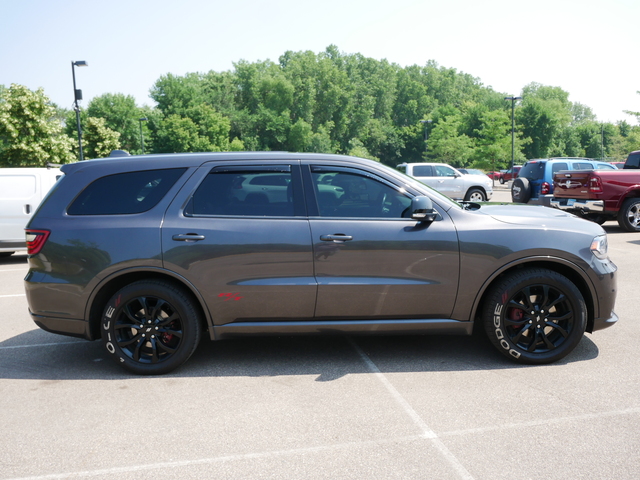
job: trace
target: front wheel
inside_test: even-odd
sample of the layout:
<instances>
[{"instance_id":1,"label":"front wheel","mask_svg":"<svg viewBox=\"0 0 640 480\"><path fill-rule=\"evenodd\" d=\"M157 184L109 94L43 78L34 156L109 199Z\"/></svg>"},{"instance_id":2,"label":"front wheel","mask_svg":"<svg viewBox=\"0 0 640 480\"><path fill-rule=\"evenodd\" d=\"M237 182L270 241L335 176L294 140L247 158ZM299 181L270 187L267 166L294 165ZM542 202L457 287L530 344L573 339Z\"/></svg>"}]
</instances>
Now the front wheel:
<instances>
[{"instance_id":1,"label":"front wheel","mask_svg":"<svg viewBox=\"0 0 640 480\"><path fill-rule=\"evenodd\" d=\"M192 300L180 289L167 282L150 280L136 282L122 288L110 299L105 308L101 323L102 340L107 351L116 362L128 370L136 374L151 375L168 373L183 364L194 352L200 339L202 322L199 310L195 308Z\"/></svg>"},{"instance_id":2,"label":"front wheel","mask_svg":"<svg viewBox=\"0 0 640 480\"><path fill-rule=\"evenodd\" d=\"M506 356L521 363L536 364L544 364L556 361L564 357L574 349L582 338L586 327L587 309L581 293L571 281L559 273L545 269L527 269L506 275L490 290L483 311L483 321L486 332L490 340L498 350Z\"/></svg>"},{"instance_id":3,"label":"front wheel","mask_svg":"<svg viewBox=\"0 0 640 480\"><path fill-rule=\"evenodd\" d=\"M476 188L471 188L467 193L465 197L465 201L478 202L482 202L486 201L486 196L484 192L480 189Z\"/></svg>"},{"instance_id":4,"label":"front wheel","mask_svg":"<svg viewBox=\"0 0 640 480\"><path fill-rule=\"evenodd\" d=\"M640 198L629 198L624 201L621 209L619 210L617 219L620 227L627 231L634 232L640 232Z\"/></svg>"},{"instance_id":5,"label":"front wheel","mask_svg":"<svg viewBox=\"0 0 640 480\"><path fill-rule=\"evenodd\" d=\"M506 183L505 182L505 179L502 177L499 178L499 183L502 184Z\"/></svg>"}]
</instances>

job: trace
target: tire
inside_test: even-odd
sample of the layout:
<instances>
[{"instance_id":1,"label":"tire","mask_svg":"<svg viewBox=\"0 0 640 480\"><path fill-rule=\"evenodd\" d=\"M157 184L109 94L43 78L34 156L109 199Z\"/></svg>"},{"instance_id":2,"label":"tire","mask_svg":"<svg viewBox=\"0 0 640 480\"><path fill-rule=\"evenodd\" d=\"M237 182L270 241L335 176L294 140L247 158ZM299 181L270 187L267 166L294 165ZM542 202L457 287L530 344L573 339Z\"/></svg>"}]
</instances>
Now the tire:
<instances>
[{"instance_id":1,"label":"tire","mask_svg":"<svg viewBox=\"0 0 640 480\"><path fill-rule=\"evenodd\" d=\"M527 269L506 275L488 293L483 310L483 324L490 341L504 355L520 363L533 364L544 364L556 361L566 356L575 348L582 338L586 328L587 310L583 297L577 287L568 279L559 273L545 269Z\"/></svg>"},{"instance_id":2,"label":"tire","mask_svg":"<svg viewBox=\"0 0 640 480\"><path fill-rule=\"evenodd\" d=\"M585 217L583 217L599 225L603 225L608 219L606 215L589 215Z\"/></svg>"},{"instance_id":3,"label":"tire","mask_svg":"<svg viewBox=\"0 0 640 480\"><path fill-rule=\"evenodd\" d=\"M530 183L528 179L524 177L519 177L514 180L511 190L512 201L516 203L527 203L531 196L531 187Z\"/></svg>"},{"instance_id":4,"label":"tire","mask_svg":"<svg viewBox=\"0 0 640 480\"><path fill-rule=\"evenodd\" d=\"M473 188L469 189L465 196L465 201L478 202L485 202L486 200L486 196L483 190L478 188Z\"/></svg>"},{"instance_id":5,"label":"tire","mask_svg":"<svg viewBox=\"0 0 640 480\"><path fill-rule=\"evenodd\" d=\"M505 179L503 177L499 177L499 182L500 184L504 184L505 183Z\"/></svg>"},{"instance_id":6,"label":"tire","mask_svg":"<svg viewBox=\"0 0 640 480\"><path fill-rule=\"evenodd\" d=\"M619 210L617 220L621 228L630 232L640 232L640 198L629 198L624 201L621 209Z\"/></svg>"},{"instance_id":7,"label":"tire","mask_svg":"<svg viewBox=\"0 0 640 480\"><path fill-rule=\"evenodd\" d=\"M188 360L195 350L200 340L202 320L201 314L192 301L182 290L164 281L146 281L142 280L123 287L109 301L104 310L101 323L102 340L107 351L116 363L133 373L145 375L156 375L170 372Z\"/></svg>"}]
</instances>

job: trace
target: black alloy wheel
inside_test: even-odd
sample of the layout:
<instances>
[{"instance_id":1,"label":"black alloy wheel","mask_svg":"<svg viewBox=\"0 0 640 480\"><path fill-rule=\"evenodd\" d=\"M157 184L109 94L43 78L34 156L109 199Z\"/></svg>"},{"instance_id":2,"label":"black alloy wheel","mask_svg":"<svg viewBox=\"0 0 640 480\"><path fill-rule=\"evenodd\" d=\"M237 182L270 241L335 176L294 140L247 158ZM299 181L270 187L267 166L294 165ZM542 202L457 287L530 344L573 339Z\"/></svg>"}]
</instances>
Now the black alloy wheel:
<instances>
[{"instance_id":1,"label":"black alloy wheel","mask_svg":"<svg viewBox=\"0 0 640 480\"><path fill-rule=\"evenodd\" d=\"M507 275L491 289L484 307L484 326L491 342L506 356L522 363L537 364L551 363L562 358L571 352L582 338L586 327L587 310L583 297L578 289L570 280L556 272L544 269L527 269Z\"/></svg>"},{"instance_id":2,"label":"black alloy wheel","mask_svg":"<svg viewBox=\"0 0 640 480\"><path fill-rule=\"evenodd\" d=\"M183 291L168 283L160 281L139 281L124 287L111 298L104 311L101 324L102 339L107 351L116 362L133 373L150 375L167 373L181 365L192 355L199 342L201 331L201 315L191 300Z\"/></svg>"}]
</instances>

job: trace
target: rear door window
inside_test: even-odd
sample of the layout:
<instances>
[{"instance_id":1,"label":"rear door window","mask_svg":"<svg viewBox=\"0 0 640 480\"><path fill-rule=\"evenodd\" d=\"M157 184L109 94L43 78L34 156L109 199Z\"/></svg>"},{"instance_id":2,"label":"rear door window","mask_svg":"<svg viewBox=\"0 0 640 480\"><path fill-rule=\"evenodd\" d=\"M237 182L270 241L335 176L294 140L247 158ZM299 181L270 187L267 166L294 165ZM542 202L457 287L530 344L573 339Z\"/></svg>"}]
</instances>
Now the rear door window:
<instances>
[{"instance_id":1,"label":"rear door window","mask_svg":"<svg viewBox=\"0 0 640 480\"><path fill-rule=\"evenodd\" d=\"M294 182L290 165L281 166L229 167L218 167L213 169L202 182L194 194L185 211L186 215L273 216L292 216L305 214L303 205L295 206L293 198L294 192Z\"/></svg>"},{"instance_id":2,"label":"rear door window","mask_svg":"<svg viewBox=\"0 0 640 480\"><path fill-rule=\"evenodd\" d=\"M98 179L87 186L72 203L67 210L68 215L104 215L135 214L145 212L157 205L175 183L186 170L186 168L178 168L174 169L150 170L122 173L106 176Z\"/></svg>"},{"instance_id":3,"label":"rear door window","mask_svg":"<svg viewBox=\"0 0 640 480\"><path fill-rule=\"evenodd\" d=\"M559 163L554 163L552 166L551 177L553 177L553 175L559 171L564 170L568 170L568 163L564 162L557 162ZM590 164L588 168L588 170L592 168Z\"/></svg>"}]
</instances>

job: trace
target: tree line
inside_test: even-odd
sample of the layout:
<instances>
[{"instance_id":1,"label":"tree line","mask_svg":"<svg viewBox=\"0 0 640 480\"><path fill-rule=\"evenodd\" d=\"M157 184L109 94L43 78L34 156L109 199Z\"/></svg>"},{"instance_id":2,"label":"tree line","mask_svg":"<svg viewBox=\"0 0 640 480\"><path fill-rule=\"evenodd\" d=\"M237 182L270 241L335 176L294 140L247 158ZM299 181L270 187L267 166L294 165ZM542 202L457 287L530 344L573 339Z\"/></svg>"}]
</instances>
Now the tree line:
<instances>
[{"instance_id":1,"label":"tree line","mask_svg":"<svg viewBox=\"0 0 640 480\"><path fill-rule=\"evenodd\" d=\"M114 149L123 149L134 154L209 151L283 151L339 153L374 159L392 166L405 161L438 161L460 167L473 167L487 170L505 168L512 162L511 101L505 100L505 94L483 85L479 79L429 60L425 66L401 67L387 61L341 52L332 44L323 53L286 51L277 61L237 62L231 71L161 76L149 90L155 106L137 106L134 97L112 92L93 98L81 112L84 158L105 157ZM622 121L615 124L598 122L590 107L569 101L569 93L560 88L532 83L524 87L514 108L516 162L554 156L581 156L623 161L629 151L640 149L640 127ZM76 112L53 106L42 90L32 91L20 85L0 86L0 166L20 166L70 162L78 159ZM640 118L640 112L627 112Z\"/></svg>"}]
</instances>

